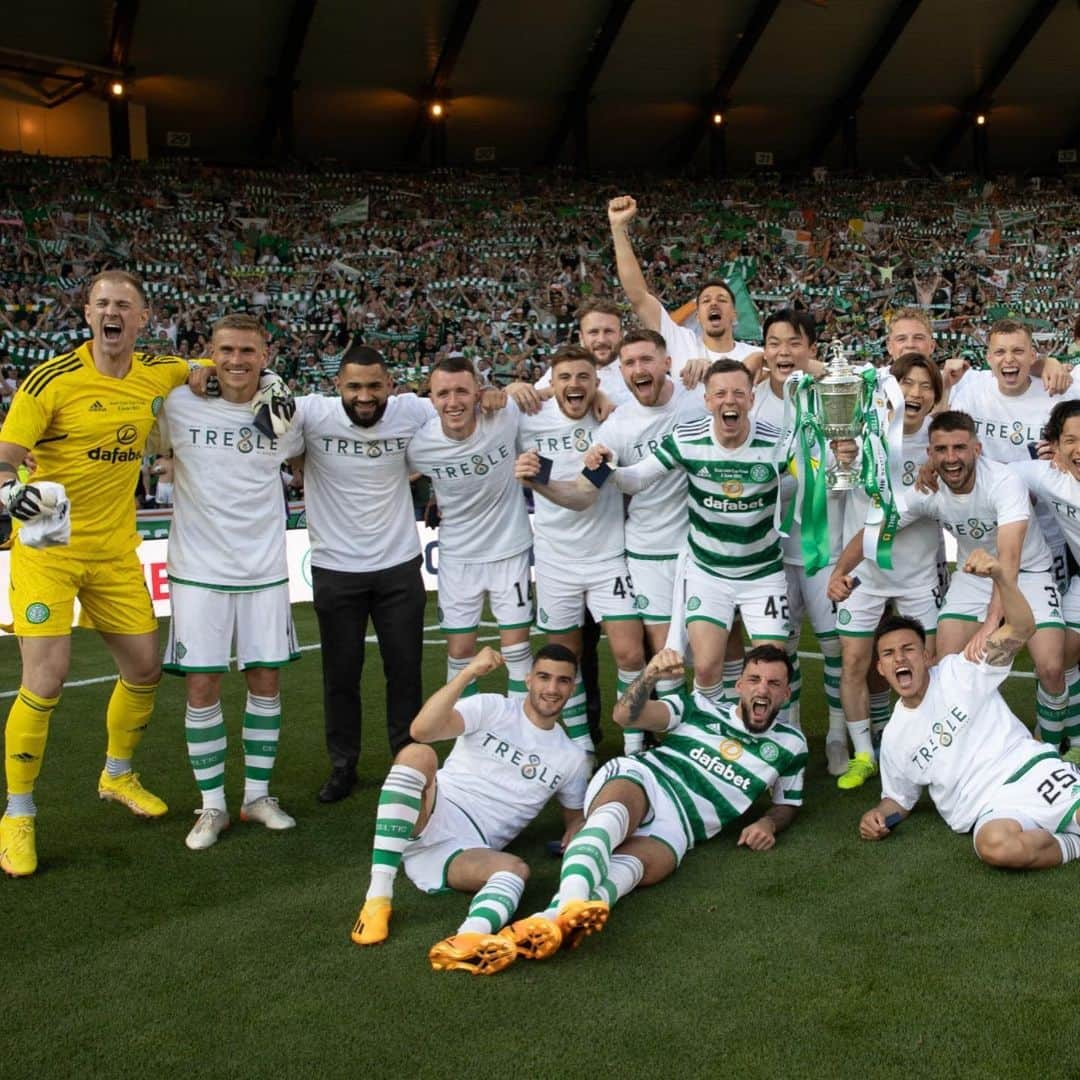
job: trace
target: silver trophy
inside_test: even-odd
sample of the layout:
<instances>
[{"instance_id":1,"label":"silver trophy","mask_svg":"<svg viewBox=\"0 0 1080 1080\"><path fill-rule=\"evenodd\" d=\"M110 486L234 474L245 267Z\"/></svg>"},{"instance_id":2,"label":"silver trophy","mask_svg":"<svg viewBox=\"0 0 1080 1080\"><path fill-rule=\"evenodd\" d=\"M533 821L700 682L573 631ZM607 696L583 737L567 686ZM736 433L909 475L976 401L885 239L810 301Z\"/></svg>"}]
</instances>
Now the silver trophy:
<instances>
[{"instance_id":1,"label":"silver trophy","mask_svg":"<svg viewBox=\"0 0 1080 1080\"><path fill-rule=\"evenodd\" d=\"M814 383L817 393L819 420L826 440L857 440L862 434L862 422L859 413L864 387L864 380L849 364L841 342L835 339L830 346L824 375ZM859 487L859 478L855 466L837 462L833 468L827 469L826 478L829 491L847 491Z\"/></svg>"}]
</instances>

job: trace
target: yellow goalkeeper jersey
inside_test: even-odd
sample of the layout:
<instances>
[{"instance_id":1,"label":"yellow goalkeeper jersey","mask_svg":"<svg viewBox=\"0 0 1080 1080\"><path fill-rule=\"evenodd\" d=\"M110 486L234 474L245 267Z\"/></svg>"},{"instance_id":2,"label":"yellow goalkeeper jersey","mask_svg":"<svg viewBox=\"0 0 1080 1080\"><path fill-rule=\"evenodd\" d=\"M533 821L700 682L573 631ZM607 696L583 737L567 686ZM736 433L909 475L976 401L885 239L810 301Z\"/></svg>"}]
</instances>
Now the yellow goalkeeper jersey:
<instances>
[{"instance_id":1,"label":"yellow goalkeeper jersey","mask_svg":"<svg viewBox=\"0 0 1080 1080\"><path fill-rule=\"evenodd\" d=\"M123 379L102 375L95 367L89 341L72 352L51 358L33 369L18 388L0 433L0 440L31 448L38 466L32 480L63 483L71 505L71 542L56 552L83 559L104 560L128 553L138 547L134 498L144 447L167 393L187 381L189 361L173 356L135 353L130 371Z\"/></svg>"}]
</instances>

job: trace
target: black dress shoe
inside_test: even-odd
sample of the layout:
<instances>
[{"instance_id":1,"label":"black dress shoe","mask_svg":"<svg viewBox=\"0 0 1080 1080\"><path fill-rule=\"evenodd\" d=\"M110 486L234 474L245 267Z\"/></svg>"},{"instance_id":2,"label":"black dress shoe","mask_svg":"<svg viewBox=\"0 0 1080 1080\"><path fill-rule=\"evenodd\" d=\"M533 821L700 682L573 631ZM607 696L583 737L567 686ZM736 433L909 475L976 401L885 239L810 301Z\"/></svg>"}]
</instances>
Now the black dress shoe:
<instances>
[{"instance_id":1,"label":"black dress shoe","mask_svg":"<svg viewBox=\"0 0 1080 1080\"><path fill-rule=\"evenodd\" d=\"M321 803L333 803L341 800L348 796L357 783L356 773L350 769L334 769L328 779L318 793L317 798Z\"/></svg>"}]
</instances>

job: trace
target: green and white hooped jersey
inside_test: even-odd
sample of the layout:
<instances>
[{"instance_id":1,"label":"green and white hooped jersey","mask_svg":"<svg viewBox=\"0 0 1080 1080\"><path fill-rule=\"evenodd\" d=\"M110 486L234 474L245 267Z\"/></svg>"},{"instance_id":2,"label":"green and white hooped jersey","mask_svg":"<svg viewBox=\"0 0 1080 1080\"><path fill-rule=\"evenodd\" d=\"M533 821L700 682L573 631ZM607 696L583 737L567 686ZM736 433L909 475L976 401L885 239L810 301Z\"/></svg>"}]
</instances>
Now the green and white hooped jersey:
<instances>
[{"instance_id":1,"label":"green and white hooped jersey","mask_svg":"<svg viewBox=\"0 0 1080 1080\"><path fill-rule=\"evenodd\" d=\"M568 566L598 563L624 555L624 514L622 497L613 483L601 488L596 502L587 510L580 512L562 507L541 496L535 499L533 517L535 561L538 567L547 567L558 573ZM521 451L533 451L552 460L551 478L555 480L573 480L581 473L585 452L595 443L600 425L590 412L580 419L570 419L563 413L555 399L547 399L537 414L521 416L518 444Z\"/></svg>"},{"instance_id":2,"label":"green and white hooped jersey","mask_svg":"<svg viewBox=\"0 0 1080 1080\"><path fill-rule=\"evenodd\" d=\"M752 419L747 440L736 448L721 447L714 436L712 416L680 426L662 439L654 458L668 470L682 469L688 477L689 547L692 558L706 572L729 579L754 579L782 571L782 555L776 522L779 481L775 458L778 430Z\"/></svg>"},{"instance_id":3,"label":"green and white hooped jersey","mask_svg":"<svg viewBox=\"0 0 1080 1080\"><path fill-rule=\"evenodd\" d=\"M170 579L198 586L228 590L253 590L288 581L284 501L280 470L283 460L303 454L303 436L293 429L280 437L270 438L255 429L250 403L232 403L220 398L199 398L183 385L170 394L158 417L160 441L172 447L174 463L174 516L168 543L167 568Z\"/></svg>"},{"instance_id":4,"label":"green and white hooped jersey","mask_svg":"<svg viewBox=\"0 0 1080 1080\"><path fill-rule=\"evenodd\" d=\"M464 562L493 562L517 555L531 547L532 537L523 491L514 474L518 426L521 415L511 399L502 410L478 416L475 431L463 441L447 437L437 415L415 434L408 446L406 459L410 467L430 478L441 514L439 533L440 556Z\"/></svg>"},{"instance_id":5,"label":"green and white hooped jersey","mask_svg":"<svg viewBox=\"0 0 1080 1080\"><path fill-rule=\"evenodd\" d=\"M627 555L645 559L676 558L685 547L688 527L687 508L687 482L684 474L677 470L668 473L646 489L631 497L626 517L625 538ZM595 440L616 453L616 464L623 466L634 465L655 452L664 436L670 434L679 424L706 417L701 391L696 393L674 394L665 405L646 407L634 399L629 404L621 404L599 429Z\"/></svg>"},{"instance_id":6,"label":"green and white hooped jersey","mask_svg":"<svg viewBox=\"0 0 1080 1080\"><path fill-rule=\"evenodd\" d=\"M804 774L808 750L805 736L798 729L776 722L762 735L751 734L742 723L737 704L719 710L701 695L683 690L660 699L678 722L656 747L634 757L636 761L647 767L675 803L690 846L711 838L746 812L762 793L769 791L774 804L802 806Z\"/></svg>"},{"instance_id":7,"label":"green and white hooped jersey","mask_svg":"<svg viewBox=\"0 0 1080 1080\"><path fill-rule=\"evenodd\" d=\"M976 462L974 487L970 493L956 495L941 481L936 492L925 493L914 490L907 492L907 507L898 524L901 530L922 516L936 518L946 530L955 536L957 544L957 567L962 566L974 549L983 548L997 556L997 531L1000 526L1019 521L1027 521L1019 568L1023 572L1045 572L1051 569L1052 555L1037 522L1032 516L1028 488L1012 467L980 457Z\"/></svg>"}]
</instances>

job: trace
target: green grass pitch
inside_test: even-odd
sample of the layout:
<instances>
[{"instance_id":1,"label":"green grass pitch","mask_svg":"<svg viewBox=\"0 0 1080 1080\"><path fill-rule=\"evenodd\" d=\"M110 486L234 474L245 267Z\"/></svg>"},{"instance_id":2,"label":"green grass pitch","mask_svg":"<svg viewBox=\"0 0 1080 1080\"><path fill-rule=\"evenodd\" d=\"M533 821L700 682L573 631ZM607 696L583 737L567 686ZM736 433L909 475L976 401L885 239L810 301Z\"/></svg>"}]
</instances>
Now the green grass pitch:
<instances>
[{"instance_id":1,"label":"green grass pitch","mask_svg":"<svg viewBox=\"0 0 1080 1080\"><path fill-rule=\"evenodd\" d=\"M182 844L197 797L183 747L183 682L167 676L136 769L172 808L164 820L147 823L95 798L104 745L103 713L110 683L69 687L55 716L37 796L40 872L30 880L0 880L4 1017L0 1077L193 1077L582 1077L1000 1077L1078 1075L1077 963L1070 934L1080 894L1080 869L1025 875L990 870L975 860L969 838L952 834L925 802L892 838L875 845L857 839L857 818L879 796L876 780L857 793L839 793L824 770L821 662L804 660L803 722L812 741L805 810L774 851L760 855L736 848L737 828L690 854L674 879L620 903L604 932L546 963L520 963L492 979L430 972L425 951L464 918L465 896L423 897L401 874L389 943L361 951L347 937L365 889L376 792L388 765L378 651L372 644L364 677L366 720L360 790L337 806L321 806L313 796L325 777L318 652L311 650L283 676L284 727L273 789L300 824L279 836L238 821L211 851L190 854ZM556 887L558 864L543 848L560 830L553 805L513 846L533 867L521 911L541 908ZM235 813L242 785L239 738L241 679L229 677L224 702L231 741L227 785ZM96 636L76 632L72 681L106 675L112 668ZM424 686L429 693L444 680L445 651L431 631ZM1013 677L1006 688L1013 707L1029 721L1034 710L1032 681ZM0 639L0 692L17 686L17 647ZM302 643L318 642L313 612L307 604L295 610ZM616 752L610 724L601 755ZM605 645L604 685L614 685Z\"/></svg>"}]
</instances>

